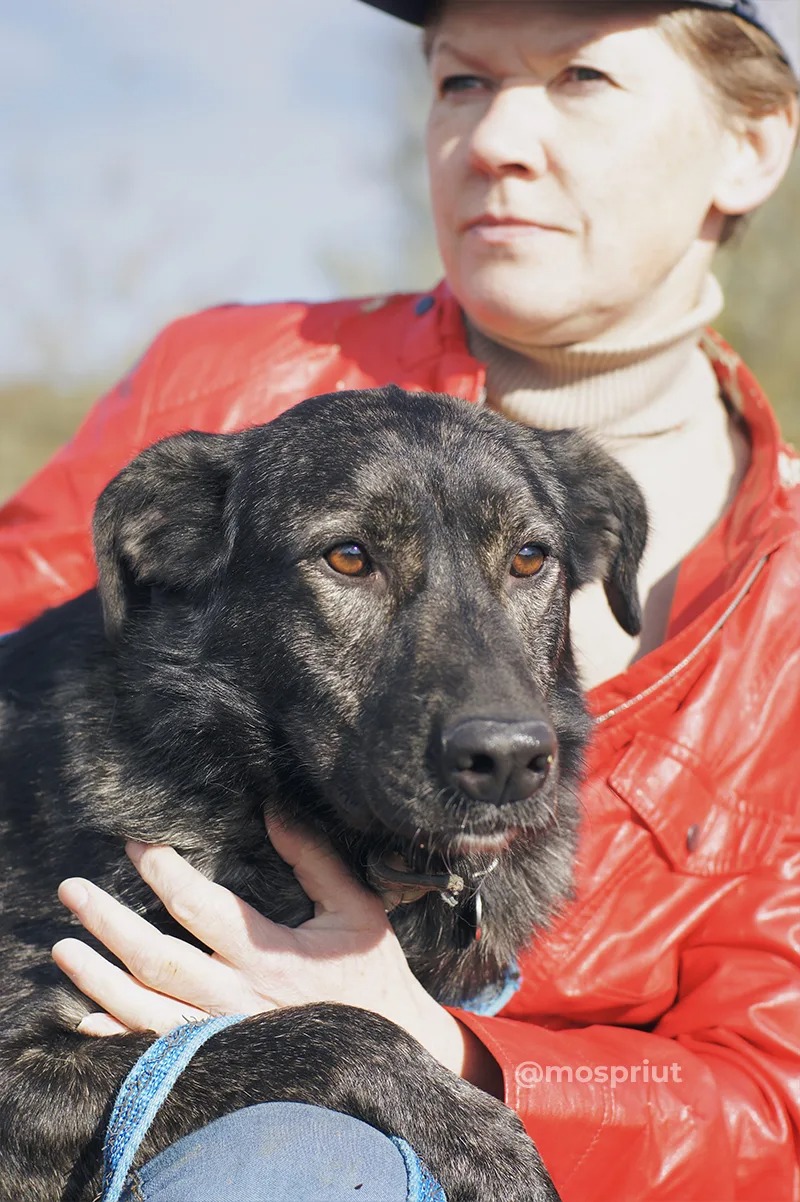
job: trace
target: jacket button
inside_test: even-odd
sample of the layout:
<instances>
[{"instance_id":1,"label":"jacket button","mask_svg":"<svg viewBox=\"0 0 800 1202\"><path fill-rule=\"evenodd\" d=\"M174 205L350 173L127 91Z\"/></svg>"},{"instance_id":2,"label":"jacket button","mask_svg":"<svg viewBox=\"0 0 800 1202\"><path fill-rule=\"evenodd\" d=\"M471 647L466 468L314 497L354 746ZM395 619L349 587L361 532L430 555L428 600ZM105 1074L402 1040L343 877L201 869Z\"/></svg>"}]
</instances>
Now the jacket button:
<instances>
[{"instance_id":1,"label":"jacket button","mask_svg":"<svg viewBox=\"0 0 800 1202\"><path fill-rule=\"evenodd\" d=\"M689 853L693 853L699 844L700 840L700 824L694 823L688 829L686 835L686 848Z\"/></svg>"},{"instance_id":2,"label":"jacket button","mask_svg":"<svg viewBox=\"0 0 800 1202\"><path fill-rule=\"evenodd\" d=\"M428 312L435 306L435 298L429 295L421 298L415 303L415 312L417 316L422 316Z\"/></svg>"}]
</instances>

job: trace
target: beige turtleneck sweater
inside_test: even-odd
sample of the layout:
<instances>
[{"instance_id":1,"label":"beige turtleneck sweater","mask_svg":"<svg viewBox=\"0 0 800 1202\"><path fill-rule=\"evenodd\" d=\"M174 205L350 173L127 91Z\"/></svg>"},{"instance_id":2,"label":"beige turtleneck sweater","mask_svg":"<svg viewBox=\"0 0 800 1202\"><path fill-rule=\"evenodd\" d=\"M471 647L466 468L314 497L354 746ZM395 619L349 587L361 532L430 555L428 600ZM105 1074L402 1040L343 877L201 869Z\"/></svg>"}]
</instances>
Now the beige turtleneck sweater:
<instances>
[{"instance_id":1,"label":"beige turtleneck sweater","mask_svg":"<svg viewBox=\"0 0 800 1202\"><path fill-rule=\"evenodd\" d=\"M486 404L511 419L540 429L579 427L597 436L605 447L635 477L648 501L650 536L639 577L644 616L642 636L632 639L619 628L609 611L600 582L588 586L573 598L571 624L574 646L586 688L612 677L664 640L680 562L711 530L731 502L747 468L750 451L738 417L729 413L720 397L714 370L697 343L703 328L718 316L723 301L717 280L710 276L698 304L686 318L656 341L619 345L608 342L518 351L499 345L473 326L468 324L469 348L487 367Z\"/></svg>"}]
</instances>

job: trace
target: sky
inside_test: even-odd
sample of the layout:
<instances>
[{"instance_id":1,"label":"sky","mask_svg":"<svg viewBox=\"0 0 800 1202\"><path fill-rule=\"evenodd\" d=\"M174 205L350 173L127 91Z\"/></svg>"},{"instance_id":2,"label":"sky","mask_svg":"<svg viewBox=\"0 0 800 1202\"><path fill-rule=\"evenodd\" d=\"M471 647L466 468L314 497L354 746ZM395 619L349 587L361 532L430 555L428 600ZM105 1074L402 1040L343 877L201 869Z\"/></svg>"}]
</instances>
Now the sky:
<instances>
[{"instance_id":1,"label":"sky","mask_svg":"<svg viewBox=\"0 0 800 1202\"><path fill-rule=\"evenodd\" d=\"M0 4L0 109L4 114L0 160L0 278L6 298L0 317L0 379L39 375L66 380L123 367L171 317L215 302L329 297L343 287L325 263L352 265L352 276L389 287L381 278L382 251L392 236L395 200L388 178L398 93L398 66L416 50L417 31L354 0L12 0Z\"/></svg>"}]
</instances>

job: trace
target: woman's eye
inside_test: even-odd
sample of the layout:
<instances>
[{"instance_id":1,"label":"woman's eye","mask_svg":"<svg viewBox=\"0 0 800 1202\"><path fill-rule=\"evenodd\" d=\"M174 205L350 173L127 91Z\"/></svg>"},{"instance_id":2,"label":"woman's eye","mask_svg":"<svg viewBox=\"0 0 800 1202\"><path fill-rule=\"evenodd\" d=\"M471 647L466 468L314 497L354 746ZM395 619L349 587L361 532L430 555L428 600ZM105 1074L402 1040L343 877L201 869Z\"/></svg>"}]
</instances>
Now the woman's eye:
<instances>
[{"instance_id":1,"label":"woman's eye","mask_svg":"<svg viewBox=\"0 0 800 1202\"><path fill-rule=\"evenodd\" d=\"M567 82L572 83L583 84L601 82L608 82L608 76L601 71L590 67L577 65L567 68L565 75Z\"/></svg>"},{"instance_id":2,"label":"woman's eye","mask_svg":"<svg viewBox=\"0 0 800 1202\"><path fill-rule=\"evenodd\" d=\"M462 93L479 89L485 85L485 81L474 75L461 74L459 75L451 75L442 79L439 85L439 92L440 96Z\"/></svg>"},{"instance_id":3,"label":"woman's eye","mask_svg":"<svg viewBox=\"0 0 800 1202\"><path fill-rule=\"evenodd\" d=\"M332 548L324 554L324 558L330 567L337 573L351 577L359 577L369 575L373 570L370 558L361 546L356 543L343 543Z\"/></svg>"},{"instance_id":4,"label":"woman's eye","mask_svg":"<svg viewBox=\"0 0 800 1202\"><path fill-rule=\"evenodd\" d=\"M519 578L527 578L537 575L543 567L547 557L544 549L540 546L533 544L527 544L519 550L512 560L510 570L512 575Z\"/></svg>"}]
</instances>

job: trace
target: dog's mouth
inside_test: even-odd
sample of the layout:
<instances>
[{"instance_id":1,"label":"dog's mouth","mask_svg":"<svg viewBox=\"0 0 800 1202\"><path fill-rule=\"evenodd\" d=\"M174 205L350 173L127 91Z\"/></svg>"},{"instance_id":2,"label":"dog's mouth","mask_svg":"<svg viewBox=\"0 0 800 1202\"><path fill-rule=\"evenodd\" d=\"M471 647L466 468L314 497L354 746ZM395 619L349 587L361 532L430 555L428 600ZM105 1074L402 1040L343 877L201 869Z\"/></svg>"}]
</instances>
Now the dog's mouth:
<instances>
[{"instance_id":1,"label":"dog's mouth","mask_svg":"<svg viewBox=\"0 0 800 1202\"><path fill-rule=\"evenodd\" d=\"M505 852L518 833L517 828L509 828L500 832L484 834L461 834L450 841L448 848L448 853L450 857L470 859L477 856L498 856Z\"/></svg>"}]
</instances>

